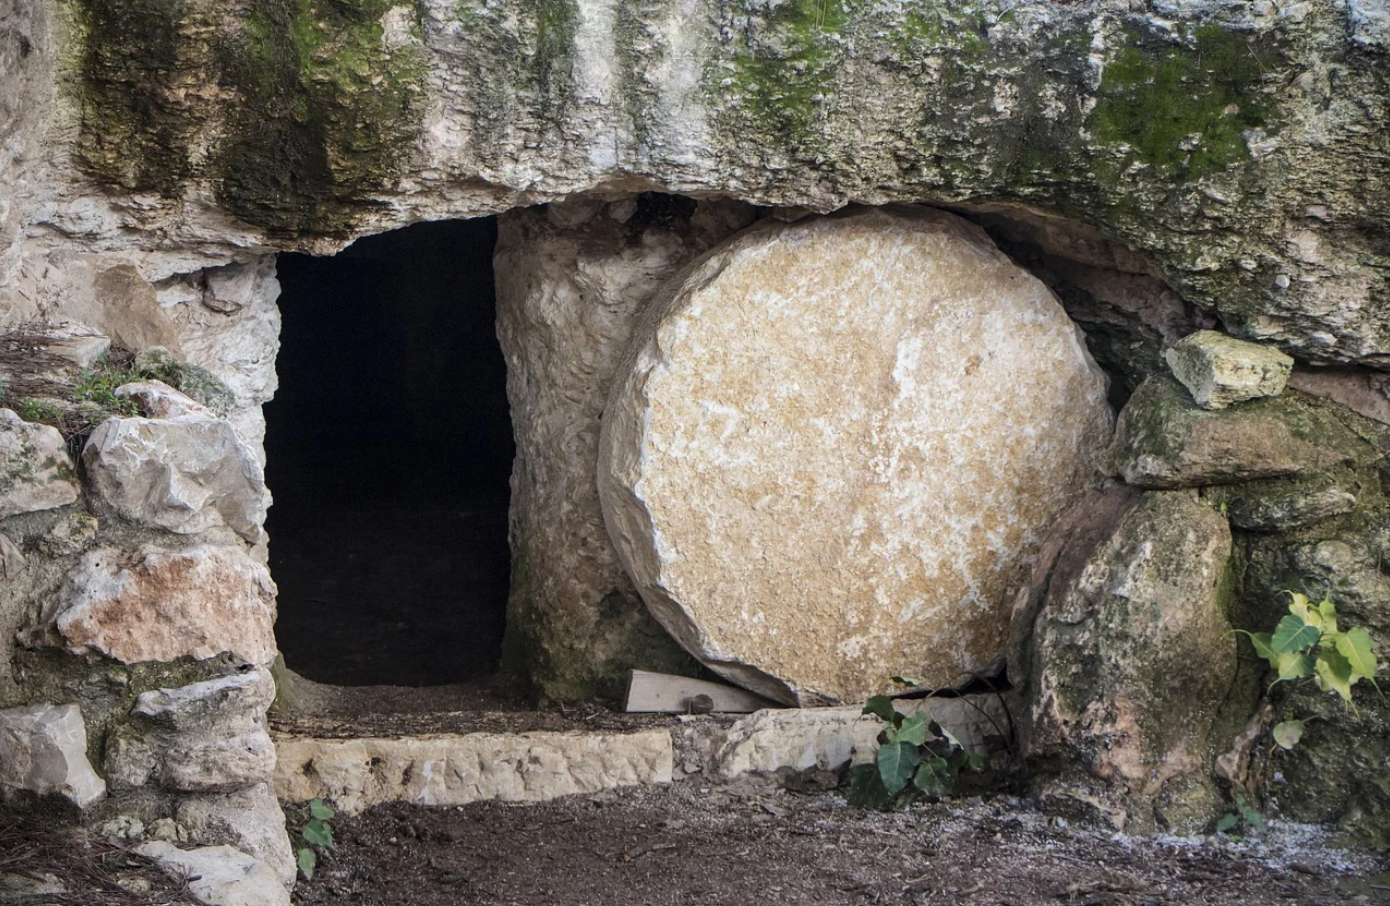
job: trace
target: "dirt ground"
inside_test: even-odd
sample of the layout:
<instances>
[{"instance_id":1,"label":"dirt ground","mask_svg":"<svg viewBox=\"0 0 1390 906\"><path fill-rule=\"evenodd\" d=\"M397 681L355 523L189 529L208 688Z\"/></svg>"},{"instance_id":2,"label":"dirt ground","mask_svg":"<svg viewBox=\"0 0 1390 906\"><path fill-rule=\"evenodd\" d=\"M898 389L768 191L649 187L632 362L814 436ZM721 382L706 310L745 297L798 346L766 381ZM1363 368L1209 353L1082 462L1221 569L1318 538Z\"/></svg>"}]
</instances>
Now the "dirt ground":
<instances>
[{"instance_id":1,"label":"dirt ground","mask_svg":"<svg viewBox=\"0 0 1390 906\"><path fill-rule=\"evenodd\" d=\"M771 778L750 778L722 787L693 779L665 787L639 788L523 806L491 802L449 809L394 805L336 821L339 849L328 855L313 882L301 884L294 901L301 906L688 906L810 906L814 904L950 904L954 906L1152 906L1294 904L1301 906L1390 903L1390 879L1384 854L1335 848L1320 830L1277 825L1264 836L1240 841L1204 837L1141 839L1060 824L1007 797L923 805L898 814L867 813L848 808L838 793L794 794Z\"/></svg>"}]
</instances>

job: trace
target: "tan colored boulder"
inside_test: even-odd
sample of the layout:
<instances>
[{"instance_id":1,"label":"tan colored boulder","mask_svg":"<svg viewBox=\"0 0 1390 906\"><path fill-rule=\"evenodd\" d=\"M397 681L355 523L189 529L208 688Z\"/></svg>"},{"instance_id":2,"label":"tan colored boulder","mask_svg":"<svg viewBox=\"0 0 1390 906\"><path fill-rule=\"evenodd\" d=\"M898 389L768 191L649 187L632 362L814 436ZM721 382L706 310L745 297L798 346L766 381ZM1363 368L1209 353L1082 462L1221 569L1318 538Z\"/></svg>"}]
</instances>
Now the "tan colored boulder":
<instances>
[{"instance_id":1,"label":"tan colored boulder","mask_svg":"<svg viewBox=\"0 0 1390 906\"><path fill-rule=\"evenodd\" d=\"M1292 358L1276 349L1229 336L1218 331L1202 330L1186 336L1164 352L1164 358L1173 374L1188 390L1197 404L1208 410L1222 409L1236 402L1282 394L1294 363Z\"/></svg>"},{"instance_id":2,"label":"tan colored boulder","mask_svg":"<svg viewBox=\"0 0 1390 906\"><path fill-rule=\"evenodd\" d=\"M1009 605L1047 525L1086 485L1111 432L1105 380L1084 349L1079 332L1044 285L1004 257L979 229L943 211L874 209L842 216L758 225L716 249L662 289L637 332L605 411L598 481L609 533L650 609L683 646L724 677L764 695L795 705L857 700L890 687L890 676L907 673L933 686L951 686L999 662L1007 633Z\"/></svg>"},{"instance_id":3,"label":"tan colored boulder","mask_svg":"<svg viewBox=\"0 0 1390 906\"><path fill-rule=\"evenodd\" d=\"M75 466L59 431L49 426L24 421L12 410L0 408L0 519L23 513L50 509L74 503L80 494Z\"/></svg>"},{"instance_id":4,"label":"tan colored boulder","mask_svg":"<svg viewBox=\"0 0 1390 906\"><path fill-rule=\"evenodd\" d=\"M276 652L272 628L275 611L275 587L265 567L253 561L241 547L204 546L178 551L147 546L130 553L108 548L94 550L83 557L68 583L55 626L65 646L75 653L94 651L125 663L175 660L183 656L204 660L227 651L252 664L266 664L273 660Z\"/></svg>"}]
</instances>

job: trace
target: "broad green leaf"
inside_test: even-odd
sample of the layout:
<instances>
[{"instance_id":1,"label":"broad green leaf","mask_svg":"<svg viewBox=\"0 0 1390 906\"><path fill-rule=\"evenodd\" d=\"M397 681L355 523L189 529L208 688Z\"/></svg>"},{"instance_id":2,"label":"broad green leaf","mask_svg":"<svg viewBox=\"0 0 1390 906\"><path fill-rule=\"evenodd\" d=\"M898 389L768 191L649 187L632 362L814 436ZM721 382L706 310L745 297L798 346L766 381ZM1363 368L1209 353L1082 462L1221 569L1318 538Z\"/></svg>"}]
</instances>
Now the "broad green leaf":
<instances>
[{"instance_id":1,"label":"broad green leaf","mask_svg":"<svg viewBox=\"0 0 1390 906\"><path fill-rule=\"evenodd\" d=\"M1217 833L1225 833L1230 831L1236 827L1240 822L1239 816L1234 813L1226 813L1216 824L1215 829Z\"/></svg>"},{"instance_id":2,"label":"broad green leaf","mask_svg":"<svg viewBox=\"0 0 1390 906\"><path fill-rule=\"evenodd\" d=\"M334 809L319 798L314 798L309 803L309 810L312 818L326 821L334 817L336 813Z\"/></svg>"},{"instance_id":3,"label":"broad green leaf","mask_svg":"<svg viewBox=\"0 0 1390 906\"><path fill-rule=\"evenodd\" d=\"M1314 670L1314 664L1311 656L1300 651L1276 655L1274 666L1278 672L1280 680L1294 680L1303 678L1312 674Z\"/></svg>"},{"instance_id":4,"label":"broad green leaf","mask_svg":"<svg viewBox=\"0 0 1390 906\"><path fill-rule=\"evenodd\" d=\"M1249 827L1258 832L1263 832L1267 830L1268 826L1262 814L1257 810L1247 804L1242 800L1238 800L1238 806L1241 817Z\"/></svg>"},{"instance_id":5,"label":"broad green leaf","mask_svg":"<svg viewBox=\"0 0 1390 906\"><path fill-rule=\"evenodd\" d=\"M1287 750L1293 749L1299 742L1304 731L1304 720L1289 720L1277 724L1273 729L1273 738L1278 745Z\"/></svg>"},{"instance_id":6,"label":"broad green leaf","mask_svg":"<svg viewBox=\"0 0 1390 906\"><path fill-rule=\"evenodd\" d=\"M862 713L866 715L873 715L890 724L894 724L897 713L892 699L887 696L879 695L871 697L867 700Z\"/></svg>"},{"instance_id":7,"label":"broad green leaf","mask_svg":"<svg viewBox=\"0 0 1390 906\"><path fill-rule=\"evenodd\" d=\"M300 847L297 852L297 863L306 880L312 880L317 863L317 856L311 848L307 847Z\"/></svg>"},{"instance_id":8,"label":"broad green leaf","mask_svg":"<svg viewBox=\"0 0 1390 906\"><path fill-rule=\"evenodd\" d=\"M916 746L899 743L880 746L877 756L878 772L883 785L890 795L895 795L905 787L920 759Z\"/></svg>"},{"instance_id":9,"label":"broad green leaf","mask_svg":"<svg viewBox=\"0 0 1390 906\"><path fill-rule=\"evenodd\" d=\"M925 743L927 734L926 719L923 715L917 714L905 718L897 733L897 742L920 746Z\"/></svg>"},{"instance_id":10,"label":"broad green leaf","mask_svg":"<svg viewBox=\"0 0 1390 906\"><path fill-rule=\"evenodd\" d=\"M967 753L966 767L970 770L976 772L984 771L987 761L986 756L973 753Z\"/></svg>"},{"instance_id":11,"label":"broad green leaf","mask_svg":"<svg viewBox=\"0 0 1390 906\"><path fill-rule=\"evenodd\" d=\"M1291 613L1281 619L1272 636L1272 649L1277 653L1281 654L1297 652L1316 644L1320 636L1320 629L1297 614Z\"/></svg>"},{"instance_id":12,"label":"broad green leaf","mask_svg":"<svg viewBox=\"0 0 1390 906\"><path fill-rule=\"evenodd\" d=\"M1314 668L1315 677L1318 687L1325 692L1337 692L1349 705L1352 701L1351 686L1354 681L1351 665L1339 651L1326 649L1319 652Z\"/></svg>"},{"instance_id":13,"label":"broad green leaf","mask_svg":"<svg viewBox=\"0 0 1390 906\"><path fill-rule=\"evenodd\" d=\"M1272 646L1272 637L1270 633L1250 633L1245 633L1250 640L1257 654L1269 661L1272 667L1277 667L1277 655Z\"/></svg>"},{"instance_id":14,"label":"broad green leaf","mask_svg":"<svg viewBox=\"0 0 1390 906\"><path fill-rule=\"evenodd\" d=\"M1337 637L1336 649L1349 663L1353 677L1373 679L1377 671L1378 667L1373 650L1373 641L1368 631L1362 627L1355 627Z\"/></svg>"},{"instance_id":15,"label":"broad green leaf","mask_svg":"<svg viewBox=\"0 0 1390 906\"><path fill-rule=\"evenodd\" d=\"M890 805L894 798L883 787L876 764L861 764L851 768L849 776L850 782L846 798L847 804L866 809L881 810Z\"/></svg>"},{"instance_id":16,"label":"broad green leaf","mask_svg":"<svg viewBox=\"0 0 1390 906\"><path fill-rule=\"evenodd\" d=\"M949 742L951 746L958 748L964 748L957 737L948 730L942 728L939 734Z\"/></svg>"},{"instance_id":17,"label":"broad green leaf","mask_svg":"<svg viewBox=\"0 0 1390 906\"><path fill-rule=\"evenodd\" d=\"M301 832L302 836L306 842L314 846L332 848L334 845L331 827L324 820L314 819L306 823Z\"/></svg>"},{"instance_id":18,"label":"broad green leaf","mask_svg":"<svg viewBox=\"0 0 1390 906\"><path fill-rule=\"evenodd\" d=\"M1318 612L1321 618L1321 627L1324 633L1329 632L1335 633L1338 632L1337 623L1337 611L1335 605L1330 598L1325 598L1318 606Z\"/></svg>"},{"instance_id":19,"label":"broad green leaf","mask_svg":"<svg viewBox=\"0 0 1390 906\"><path fill-rule=\"evenodd\" d=\"M944 758L936 757L923 762L918 768L913 778L913 782L916 787L931 795L940 796L948 794L955 786L959 771Z\"/></svg>"}]
</instances>

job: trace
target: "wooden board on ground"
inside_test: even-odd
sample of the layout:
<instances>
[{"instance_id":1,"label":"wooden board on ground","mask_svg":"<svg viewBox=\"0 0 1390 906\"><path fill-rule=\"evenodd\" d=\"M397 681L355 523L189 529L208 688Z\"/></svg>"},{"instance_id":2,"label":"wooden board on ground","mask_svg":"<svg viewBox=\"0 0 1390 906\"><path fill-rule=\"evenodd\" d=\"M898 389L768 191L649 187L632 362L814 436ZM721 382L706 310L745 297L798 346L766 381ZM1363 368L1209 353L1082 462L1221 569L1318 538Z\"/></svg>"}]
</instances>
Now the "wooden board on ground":
<instances>
[{"instance_id":1,"label":"wooden board on ground","mask_svg":"<svg viewBox=\"0 0 1390 906\"><path fill-rule=\"evenodd\" d=\"M638 670L633 670L629 683L625 710L630 713L748 713L768 708L777 708L782 706L746 690L733 686L685 677ZM702 702L701 697L709 699Z\"/></svg>"}]
</instances>

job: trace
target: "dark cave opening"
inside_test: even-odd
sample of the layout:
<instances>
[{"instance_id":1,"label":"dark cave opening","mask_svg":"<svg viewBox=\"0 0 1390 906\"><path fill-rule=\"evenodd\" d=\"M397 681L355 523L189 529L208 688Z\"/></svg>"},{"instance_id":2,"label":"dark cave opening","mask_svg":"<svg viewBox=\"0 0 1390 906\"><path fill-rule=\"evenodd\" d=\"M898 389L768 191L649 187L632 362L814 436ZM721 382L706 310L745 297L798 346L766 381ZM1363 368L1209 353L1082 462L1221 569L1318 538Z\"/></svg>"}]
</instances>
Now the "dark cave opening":
<instances>
[{"instance_id":1,"label":"dark cave opening","mask_svg":"<svg viewBox=\"0 0 1390 906\"><path fill-rule=\"evenodd\" d=\"M422 686L456 683L495 672L500 656L510 569L507 527L510 474L514 450L503 357L496 336L492 255L496 237L496 218L421 224L360 240L331 258L284 253L278 260L283 325L277 366L280 388L266 408L267 481L275 497L268 521L271 572L279 588L277 638L289 668L312 680L333 684Z\"/></svg>"}]
</instances>

